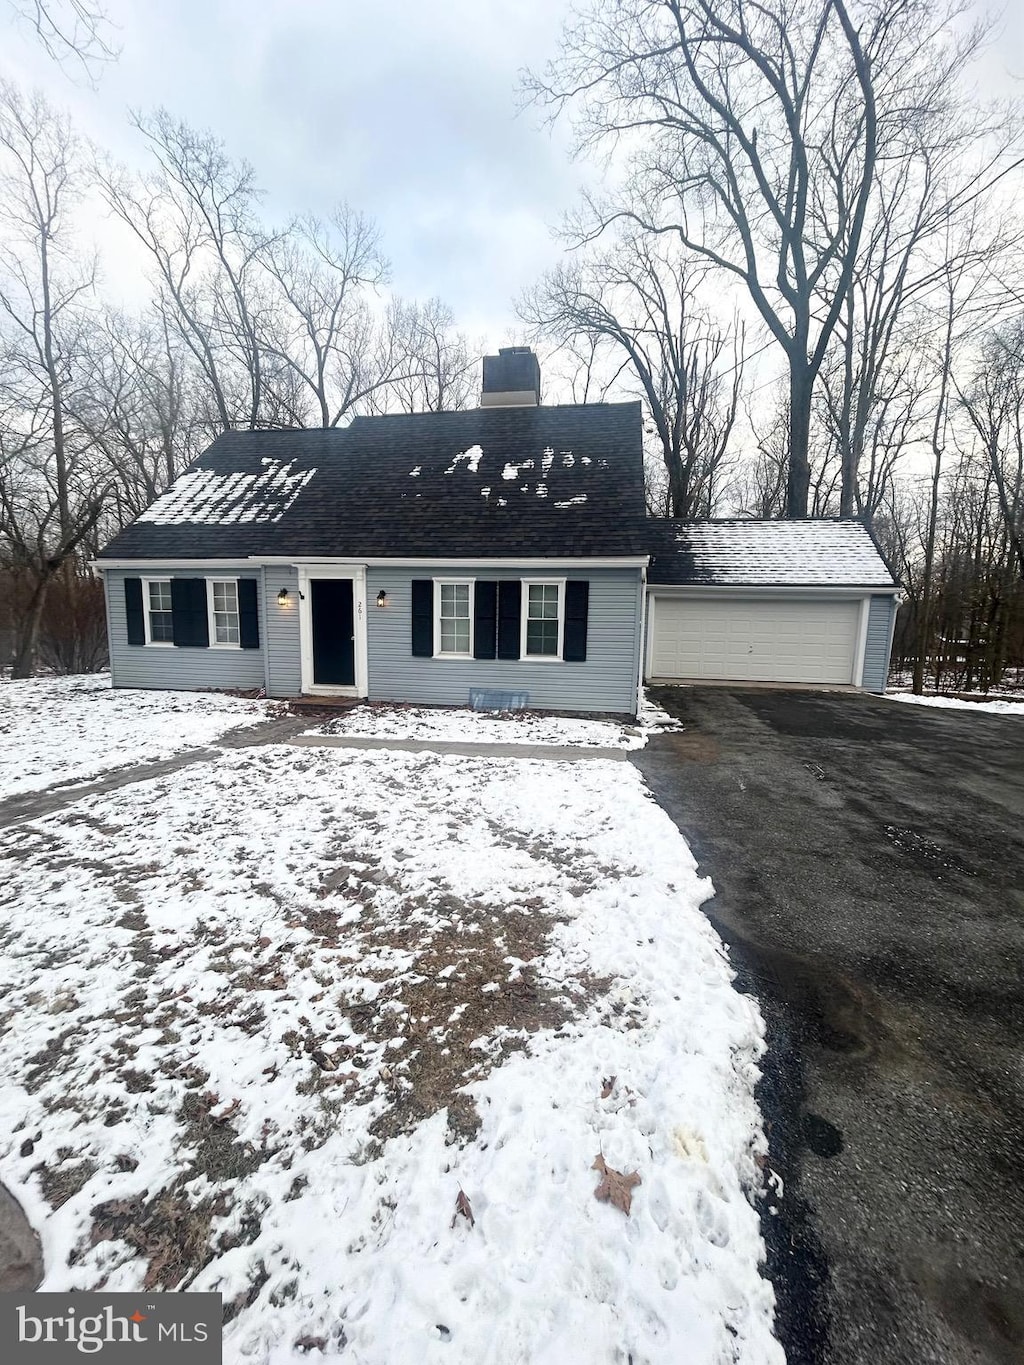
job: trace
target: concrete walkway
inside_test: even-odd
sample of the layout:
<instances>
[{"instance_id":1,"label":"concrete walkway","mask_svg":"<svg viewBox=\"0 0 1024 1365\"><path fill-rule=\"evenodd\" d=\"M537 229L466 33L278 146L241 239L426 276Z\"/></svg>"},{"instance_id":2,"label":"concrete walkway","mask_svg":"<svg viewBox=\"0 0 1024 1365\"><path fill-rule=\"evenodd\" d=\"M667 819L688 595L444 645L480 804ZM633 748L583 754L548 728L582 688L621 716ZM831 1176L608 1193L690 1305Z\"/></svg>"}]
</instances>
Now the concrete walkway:
<instances>
[{"instance_id":1,"label":"concrete walkway","mask_svg":"<svg viewBox=\"0 0 1024 1365\"><path fill-rule=\"evenodd\" d=\"M225 748L231 750L285 743L306 747L390 750L415 753L427 752L468 757L507 757L548 761L627 760L633 751L597 747L411 740L366 736L332 736L300 733L309 725L309 718L290 717L250 727L231 730L207 747L183 751L171 757L114 769L91 781L46 789L0 801L0 829L65 810L84 798L173 773L191 765L214 761Z\"/></svg>"},{"instance_id":2,"label":"concrete walkway","mask_svg":"<svg viewBox=\"0 0 1024 1365\"><path fill-rule=\"evenodd\" d=\"M285 742L309 723L301 717L267 721L254 727L233 729L215 741L215 746L186 750L167 758L114 769L91 781L54 787L9 798L0 802L0 829L58 812L86 797L166 775L197 763L214 761L222 750L258 747Z\"/></svg>"},{"instance_id":3,"label":"concrete walkway","mask_svg":"<svg viewBox=\"0 0 1024 1365\"><path fill-rule=\"evenodd\" d=\"M628 760L632 751L591 746L554 745L502 743L482 743L436 740L417 740L368 736L354 736L299 734L286 741L294 746L386 750L413 753L433 753L466 757L504 757L555 761L610 760Z\"/></svg>"}]
</instances>

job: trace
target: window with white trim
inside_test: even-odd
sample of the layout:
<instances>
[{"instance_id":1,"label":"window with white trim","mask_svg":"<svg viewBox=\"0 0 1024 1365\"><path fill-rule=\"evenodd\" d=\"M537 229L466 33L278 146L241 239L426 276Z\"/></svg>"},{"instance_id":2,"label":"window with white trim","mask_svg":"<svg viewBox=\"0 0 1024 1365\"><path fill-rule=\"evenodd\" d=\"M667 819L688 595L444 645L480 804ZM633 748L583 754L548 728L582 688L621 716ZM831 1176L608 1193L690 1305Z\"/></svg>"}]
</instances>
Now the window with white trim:
<instances>
[{"instance_id":1,"label":"window with white trim","mask_svg":"<svg viewBox=\"0 0 1024 1365\"><path fill-rule=\"evenodd\" d=\"M523 581L523 628L522 657L527 658L561 659L562 649L564 581Z\"/></svg>"},{"instance_id":2,"label":"window with white trim","mask_svg":"<svg viewBox=\"0 0 1024 1365\"><path fill-rule=\"evenodd\" d=\"M472 657L473 618L473 580L441 581L435 580L435 630L436 656L459 657L467 658Z\"/></svg>"},{"instance_id":3,"label":"window with white trim","mask_svg":"<svg viewBox=\"0 0 1024 1365\"><path fill-rule=\"evenodd\" d=\"M170 579L145 579L145 623L147 644L173 644L173 622Z\"/></svg>"},{"instance_id":4,"label":"window with white trim","mask_svg":"<svg viewBox=\"0 0 1024 1365\"><path fill-rule=\"evenodd\" d=\"M210 623L210 641L211 645L230 646L240 646L240 634L237 579L229 580L208 580Z\"/></svg>"}]
</instances>

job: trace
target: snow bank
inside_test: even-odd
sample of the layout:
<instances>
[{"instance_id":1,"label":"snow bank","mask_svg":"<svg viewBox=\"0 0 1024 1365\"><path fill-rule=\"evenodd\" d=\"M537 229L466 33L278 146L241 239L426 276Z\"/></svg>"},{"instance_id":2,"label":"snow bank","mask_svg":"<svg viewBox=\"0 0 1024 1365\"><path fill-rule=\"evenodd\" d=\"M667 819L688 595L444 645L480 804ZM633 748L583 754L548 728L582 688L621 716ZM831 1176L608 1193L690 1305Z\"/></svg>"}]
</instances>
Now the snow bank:
<instances>
[{"instance_id":1,"label":"snow bank","mask_svg":"<svg viewBox=\"0 0 1024 1365\"><path fill-rule=\"evenodd\" d=\"M937 695L918 696L911 693L890 692L885 694L888 699L916 705L940 708L958 709L976 712L983 712L1024 717L1024 702L996 700L974 702L952 697Z\"/></svg>"},{"instance_id":2,"label":"snow bank","mask_svg":"<svg viewBox=\"0 0 1024 1365\"><path fill-rule=\"evenodd\" d=\"M636 725L552 715L536 712L478 712L465 708L433 708L379 704L361 706L304 733L468 743L492 743L599 748L631 750L644 747L652 733L682 728L662 708L645 696Z\"/></svg>"},{"instance_id":3,"label":"snow bank","mask_svg":"<svg viewBox=\"0 0 1024 1365\"><path fill-rule=\"evenodd\" d=\"M281 747L226 753L215 763L80 801L71 811L0 835L7 866L0 964L7 1064L0 1088L0 1174L43 1232L47 1290L130 1289L174 1280L175 1254L208 1262L180 1275L183 1288L220 1290L235 1315L226 1330L225 1360L235 1365L275 1365L340 1353L355 1365L622 1365L782 1364L755 1207L765 1140L753 1095L764 1036L755 1003L734 991L724 949L699 908L712 891L682 839L629 764L502 761ZM526 965L510 941L498 972L476 990L493 1011L474 1046L481 1064L466 1082L482 1120L476 1138L454 1143L442 1111L377 1143L371 1135L430 1039L442 1058L456 1011L414 1018L425 984L440 997L508 916L552 917L542 957ZM577 1007L557 1029L540 1029L507 1054L509 1001L527 969L538 989L570 992ZM117 1236L117 1209L182 1207L209 1225L190 1252L183 1222L149 1245L130 1218ZM599 1152L613 1169L640 1174L630 1217L594 1197ZM305 1038L347 1065L323 1071ZM453 1215L460 1188L470 1200L476 1225ZM94 1241L97 1207L106 1207L112 1227ZM444 969L435 956L441 943L455 945Z\"/></svg>"},{"instance_id":4,"label":"snow bank","mask_svg":"<svg viewBox=\"0 0 1024 1365\"><path fill-rule=\"evenodd\" d=\"M258 724L270 716L267 703L208 693L112 689L108 673L0 683L0 799L53 786L90 780L103 772L129 764L161 759L183 750L205 746L230 729Z\"/></svg>"}]
</instances>

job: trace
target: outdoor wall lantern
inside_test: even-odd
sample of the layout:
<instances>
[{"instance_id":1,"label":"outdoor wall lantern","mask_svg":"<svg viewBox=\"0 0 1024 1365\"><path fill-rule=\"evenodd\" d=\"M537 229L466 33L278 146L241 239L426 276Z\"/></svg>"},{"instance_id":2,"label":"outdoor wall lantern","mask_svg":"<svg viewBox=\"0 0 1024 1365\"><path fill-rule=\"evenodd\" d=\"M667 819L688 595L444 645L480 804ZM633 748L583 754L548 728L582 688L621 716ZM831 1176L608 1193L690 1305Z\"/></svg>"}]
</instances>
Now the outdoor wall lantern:
<instances>
[{"instance_id":1,"label":"outdoor wall lantern","mask_svg":"<svg viewBox=\"0 0 1024 1365\"><path fill-rule=\"evenodd\" d=\"M385 608L388 604L388 595L386 590L382 589L378 593L376 601L378 608Z\"/></svg>"},{"instance_id":2,"label":"outdoor wall lantern","mask_svg":"<svg viewBox=\"0 0 1024 1365\"><path fill-rule=\"evenodd\" d=\"M286 587L282 587L277 594L278 605L282 607L287 606L289 599L289 591Z\"/></svg>"}]
</instances>

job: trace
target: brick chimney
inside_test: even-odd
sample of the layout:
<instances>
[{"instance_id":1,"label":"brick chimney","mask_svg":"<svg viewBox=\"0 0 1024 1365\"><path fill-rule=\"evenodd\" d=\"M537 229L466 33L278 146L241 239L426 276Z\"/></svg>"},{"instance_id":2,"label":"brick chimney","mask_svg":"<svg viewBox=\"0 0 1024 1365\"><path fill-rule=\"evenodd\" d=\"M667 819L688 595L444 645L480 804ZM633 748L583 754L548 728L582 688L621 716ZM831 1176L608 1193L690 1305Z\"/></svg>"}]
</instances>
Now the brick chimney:
<instances>
[{"instance_id":1,"label":"brick chimney","mask_svg":"<svg viewBox=\"0 0 1024 1365\"><path fill-rule=\"evenodd\" d=\"M497 356L484 356L483 361L483 383L481 401L481 407L540 406L540 370L537 358L529 346L500 347Z\"/></svg>"}]
</instances>

